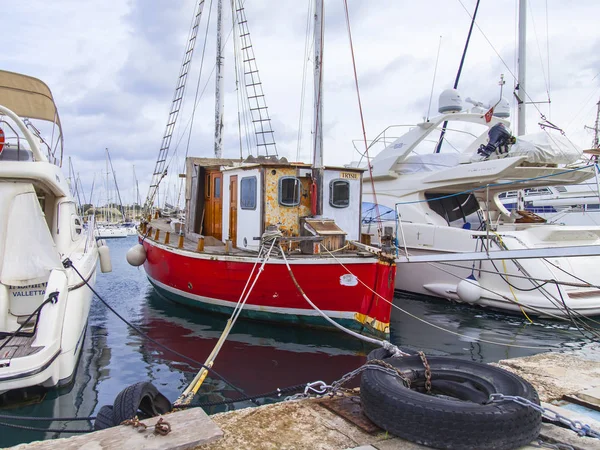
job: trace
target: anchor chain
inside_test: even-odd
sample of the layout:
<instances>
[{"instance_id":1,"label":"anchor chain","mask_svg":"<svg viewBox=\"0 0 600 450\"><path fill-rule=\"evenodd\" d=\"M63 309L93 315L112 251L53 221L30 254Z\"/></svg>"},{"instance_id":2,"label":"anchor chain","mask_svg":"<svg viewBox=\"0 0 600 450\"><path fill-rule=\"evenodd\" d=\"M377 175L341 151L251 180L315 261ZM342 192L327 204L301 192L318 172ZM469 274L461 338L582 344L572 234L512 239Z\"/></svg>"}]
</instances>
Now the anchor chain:
<instances>
[{"instance_id":1,"label":"anchor chain","mask_svg":"<svg viewBox=\"0 0 600 450\"><path fill-rule=\"evenodd\" d=\"M426 378L425 385L426 391L429 395L431 392L431 369L427 359L424 353L425 352L419 351L418 354L420 357L423 363L425 370L425 380Z\"/></svg>"},{"instance_id":2,"label":"anchor chain","mask_svg":"<svg viewBox=\"0 0 600 450\"><path fill-rule=\"evenodd\" d=\"M154 427L154 435L160 435L165 436L171 432L171 425L161 417L156 423ZM147 425L139 420L138 416L136 416L131 419L128 419L120 423L120 425L127 425L131 426L135 428L141 428L137 431L144 432L148 427Z\"/></svg>"},{"instance_id":3,"label":"anchor chain","mask_svg":"<svg viewBox=\"0 0 600 450\"><path fill-rule=\"evenodd\" d=\"M399 370L387 362L380 360L370 360L362 366L344 375L343 377L329 385L322 381L317 381L307 384L303 393L299 393L285 398L285 401L289 401L307 398L312 394L323 396L327 394L331 396L337 395L341 391L346 390L343 385L359 374L368 369L378 370L391 376L399 378L406 387L410 389L410 380Z\"/></svg>"},{"instance_id":4,"label":"anchor chain","mask_svg":"<svg viewBox=\"0 0 600 450\"><path fill-rule=\"evenodd\" d=\"M518 396L514 396L504 395L500 393L492 393L488 399L488 403L504 401L506 400L511 401L523 406L529 407L541 413L543 417L553 422L558 422L569 427L573 431L575 431L578 435L583 437L585 436L600 439L600 432L594 430L588 425L576 420L572 420L551 409L543 407L525 398Z\"/></svg>"}]
</instances>

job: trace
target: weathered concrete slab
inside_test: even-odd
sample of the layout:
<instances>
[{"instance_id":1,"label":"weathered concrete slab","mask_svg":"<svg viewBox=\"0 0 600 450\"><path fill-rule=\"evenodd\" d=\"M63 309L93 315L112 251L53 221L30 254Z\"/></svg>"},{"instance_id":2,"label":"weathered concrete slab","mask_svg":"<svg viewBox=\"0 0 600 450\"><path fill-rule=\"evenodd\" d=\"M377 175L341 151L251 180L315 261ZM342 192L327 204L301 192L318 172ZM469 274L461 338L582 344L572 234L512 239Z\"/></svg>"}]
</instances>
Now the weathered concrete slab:
<instances>
[{"instance_id":1,"label":"weathered concrete slab","mask_svg":"<svg viewBox=\"0 0 600 450\"><path fill-rule=\"evenodd\" d=\"M307 400L275 404L218 414L211 417L224 432L223 440L198 447L203 450L228 450L234 448L316 450L342 449L358 447L362 445L373 445L382 440L394 438L383 431L375 435L368 434L344 419L318 404L318 400Z\"/></svg>"},{"instance_id":2,"label":"weathered concrete slab","mask_svg":"<svg viewBox=\"0 0 600 450\"><path fill-rule=\"evenodd\" d=\"M600 387L600 362L589 359L583 356L560 353L544 353L532 356L499 361L496 365L514 373L528 380L536 389L542 401L560 400L565 394L570 394L591 388Z\"/></svg>"},{"instance_id":3,"label":"weathered concrete slab","mask_svg":"<svg viewBox=\"0 0 600 450\"><path fill-rule=\"evenodd\" d=\"M171 432L165 436L157 435L153 433L155 423L160 419L158 417L141 421L149 427L145 430L124 425L84 435L80 435L68 438L34 442L29 444L23 444L9 448L13 450L70 450L74 449L89 450L120 449L132 450L136 449L153 450L181 450L193 448L201 444L216 441L224 434L200 407L182 411L162 416L171 426Z\"/></svg>"},{"instance_id":4,"label":"weathered concrete slab","mask_svg":"<svg viewBox=\"0 0 600 450\"><path fill-rule=\"evenodd\" d=\"M589 437L580 437L572 430L544 423L540 435L544 439L571 445L576 450L600 450L600 440ZM592 427L596 431L600 430L600 422L594 420L587 416L583 415L562 407L542 402L543 408L549 408L563 416L571 420L577 420Z\"/></svg>"},{"instance_id":5,"label":"weathered concrete slab","mask_svg":"<svg viewBox=\"0 0 600 450\"><path fill-rule=\"evenodd\" d=\"M568 400L574 399L579 400L586 406L588 406L594 409L600 410L600 388L594 388L590 389L586 389L584 390L565 397Z\"/></svg>"}]
</instances>

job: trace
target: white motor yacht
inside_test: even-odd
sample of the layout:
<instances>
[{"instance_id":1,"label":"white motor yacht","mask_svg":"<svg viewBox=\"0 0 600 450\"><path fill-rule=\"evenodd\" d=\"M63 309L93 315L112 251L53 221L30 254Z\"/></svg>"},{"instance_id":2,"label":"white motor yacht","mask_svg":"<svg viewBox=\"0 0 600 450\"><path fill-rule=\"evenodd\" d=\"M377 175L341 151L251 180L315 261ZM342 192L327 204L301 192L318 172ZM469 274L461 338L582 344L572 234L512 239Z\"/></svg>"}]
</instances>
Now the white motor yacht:
<instances>
[{"instance_id":1,"label":"white motor yacht","mask_svg":"<svg viewBox=\"0 0 600 450\"><path fill-rule=\"evenodd\" d=\"M523 189L500 194L499 198L508 210L516 209L529 211L542 217L549 223L553 223L574 226L600 225L600 187L596 180L592 180L575 185L563 186L549 186Z\"/></svg>"},{"instance_id":2,"label":"white motor yacht","mask_svg":"<svg viewBox=\"0 0 600 450\"><path fill-rule=\"evenodd\" d=\"M100 250L93 236L93 223L86 231L78 214L75 201L60 167L62 156L62 133L59 117L49 88L39 79L0 70L0 394L10 390L40 385L50 387L68 383L73 377L83 343L92 296L90 288L95 283L97 263L102 253L103 268L109 270L107 247ZM40 130L49 128L55 142L43 140Z\"/></svg>"},{"instance_id":3,"label":"white motor yacht","mask_svg":"<svg viewBox=\"0 0 600 450\"><path fill-rule=\"evenodd\" d=\"M363 183L363 231L377 240L377 225L392 227L395 236L399 255L430 255L442 257L449 254L475 252L479 254L497 250L514 250L567 247L576 255L578 246L600 245L600 226L571 226L547 223L541 218L526 211L509 211L500 200L506 192L521 189L534 189L549 185L571 187L594 177L594 167L582 160L580 151L564 137L549 131L513 138L508 130L507 114L500 110L501 118L479 107L464 111L461 102L445 102L454 94L445 91L440 98L440 115L416 126L399 138L395 139L371 160L375 195L370 179ZM578 257L560 257L510 260L483 260L451 262L398 263L396 289L495 308L551 317L579 314L587 316L600 314L600 277L597 268L600 264L600 256ZM460 131L455 139L446 137L446 152L434 153L438 146L440 130L447 120L449 130Z\"/></svg>"}]
</instances>

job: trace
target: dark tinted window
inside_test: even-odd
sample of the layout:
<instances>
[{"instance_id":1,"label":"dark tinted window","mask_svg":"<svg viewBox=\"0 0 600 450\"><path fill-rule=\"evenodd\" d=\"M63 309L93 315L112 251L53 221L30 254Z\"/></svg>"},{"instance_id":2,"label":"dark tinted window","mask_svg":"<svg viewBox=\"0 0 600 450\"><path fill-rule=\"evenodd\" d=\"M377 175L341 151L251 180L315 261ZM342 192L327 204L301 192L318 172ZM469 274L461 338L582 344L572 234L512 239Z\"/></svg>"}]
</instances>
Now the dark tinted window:
<instances>
[{"instance_id":1,"label":"dark tinted window","mask_svg":"<svg viewBox=\"0 0 600 450\"><path fill-rule=\"evenodd\" d=\"M256 209L257 189L257 179L254 175L253 177L245 177L241 179L240 203L241 209Z\"/></svg>"},{"instance_id":2,"label":"dark tinted window","mask_svg":"<svg viewBox=\"0 0 600 450\"><path fill-rule=\"evenodd\" d=\"M466 222L466 217L479 210L479 205L474 195L470 194L461 194L455 195L440 193L425 193L425 196L431 209L441 216L445 218L448 223L461 219Z\"/></svg>"},{"instance_id":3,"label":"dark tinted window","mask_svg":"<svg viewBox=\"0 0 600 450\"><path fill-rule=\"evenodd\" d=\"M330 182L330 197L329 201L331 206L339 208L344 208L349 206L350 189L350 185L348 181L342 180L334 180Z\"/></svg>"},{"instance_id":4,"label":"dark tinted window","mask_svg":"<svg viewBox=\"0 0 600 450\"><path fill-rule=\"evenodd\" d=\"M295 177L282 177L279 181L279 204L286 206L297 206L300 202L300 180Z\"/></svg>"}]
</instances>

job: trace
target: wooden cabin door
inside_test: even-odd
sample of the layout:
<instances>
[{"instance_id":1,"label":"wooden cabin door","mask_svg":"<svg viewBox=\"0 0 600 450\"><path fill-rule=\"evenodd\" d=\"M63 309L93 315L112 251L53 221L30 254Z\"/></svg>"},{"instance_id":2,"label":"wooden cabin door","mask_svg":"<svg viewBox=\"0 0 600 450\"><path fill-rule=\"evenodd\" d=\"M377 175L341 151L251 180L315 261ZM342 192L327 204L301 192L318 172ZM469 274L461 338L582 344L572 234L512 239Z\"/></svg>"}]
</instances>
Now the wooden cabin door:
<instances>
[{"instance_id":1,"label":"wooden cabin door","mask_svg":"<svg viewBox=\"0 0 600 450\"><path fill-rule=\"evenodd\" d=\"M234 175L230 177L230 183L229 187L230 191L229 220L229 238L232 242L234 247L236 247L237 239L237 217L238 203L237 199L238 195L238 188L237 190L238 182L238 175Z\"/></svg>"},{"instance_id":2,"label":"wooden cabin door","mask_svg":"<svg viewBox=\"0 0 600 450\"><path fill-rule=\"evenodd\" d=\"M207 236L212 236L219 240L222 240L222 176L221 172L215 171L207 171L205 178L205 208L204 229L203 234Z\"/></svg>"}]
</instances>

